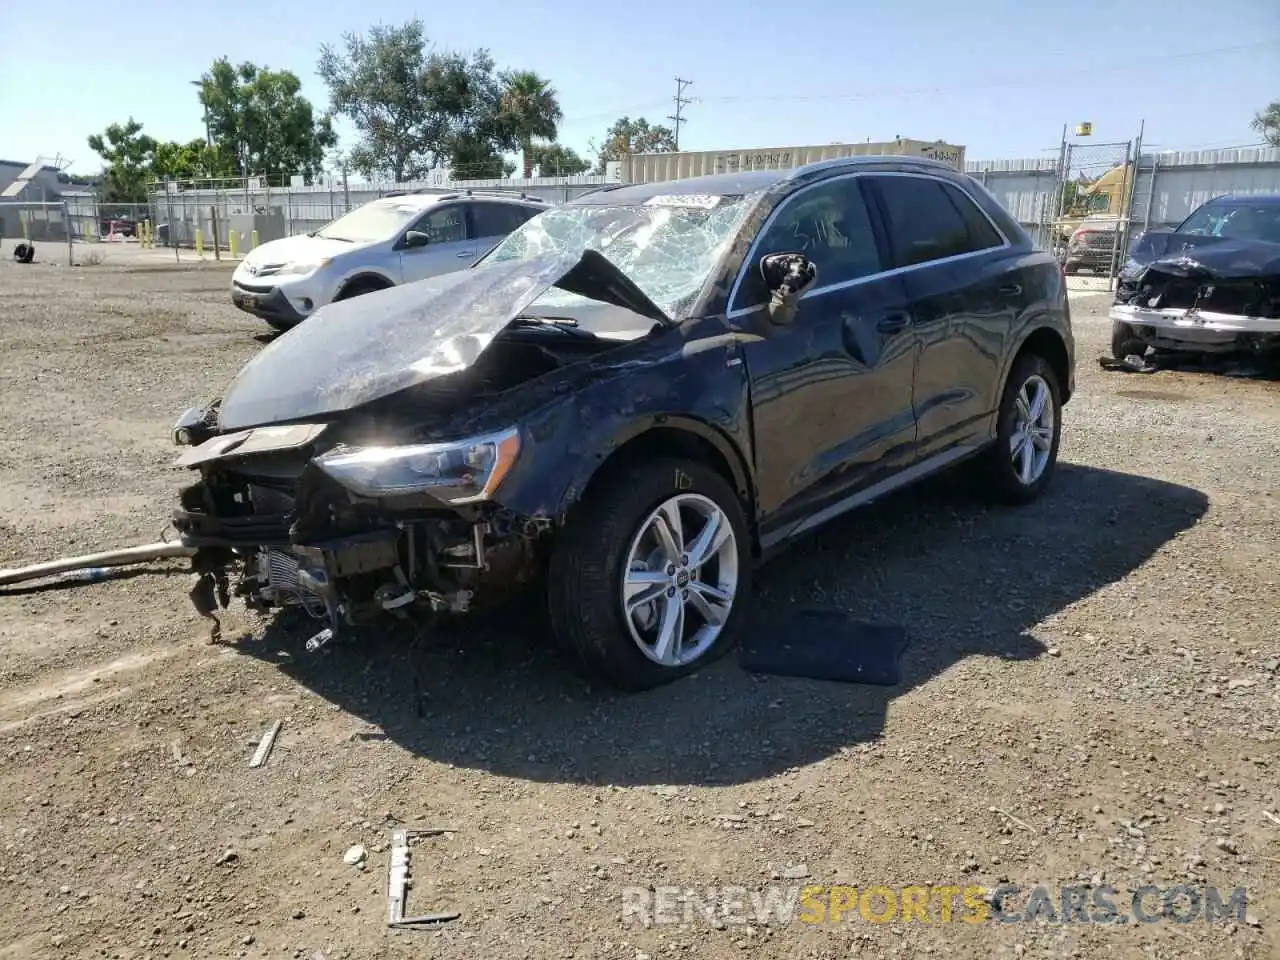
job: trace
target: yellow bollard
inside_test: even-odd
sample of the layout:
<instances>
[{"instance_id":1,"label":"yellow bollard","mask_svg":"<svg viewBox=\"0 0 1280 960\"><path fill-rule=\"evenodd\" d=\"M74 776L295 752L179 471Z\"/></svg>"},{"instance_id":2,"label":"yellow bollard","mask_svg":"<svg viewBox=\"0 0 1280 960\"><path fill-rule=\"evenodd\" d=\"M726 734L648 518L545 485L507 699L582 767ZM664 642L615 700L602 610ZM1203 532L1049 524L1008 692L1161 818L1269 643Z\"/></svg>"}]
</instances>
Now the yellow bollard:
<instances>
[{"instance_id":1,"label":"yellow bollard","mask_svg":"<svg viewBox=\"0 0 1280 960\"><path fill-rule=\"evenodd\" d=\"M141 248L147 248L148 230L149 223L146 221L140 221L136 227L137 239Z\"/></svg>"},{"instance_id":2,"label":"yellow bollard","mask_svg":"<svg viewBox=\"0 0 1280 960\"><path fill-rule=\"evenodd\" d=\"M237 255L236 232L232 231L228 231L228 238L230 254L231 259L235 259Z\"/></svg>"},{"instance_id":3,"label":"yellow bollard","mask_svg":"<svg viewBox=\"0 0 1280 960\"><path fill-rule=\"evenodd\" d=\"M195 253L199 258L203 259L203 228L196 230L194 238Z\"/></svg>"},{"instance_id":4,"label":"yellow bollard","mask_svg":"<svg viewBox=\"0 0 1280 960\"><path fill-rule=\"evenodd\" d=\"M259 241L258 230L252 230L250 237L250 250L256 249Z\"/></svg>"}]
</instances>

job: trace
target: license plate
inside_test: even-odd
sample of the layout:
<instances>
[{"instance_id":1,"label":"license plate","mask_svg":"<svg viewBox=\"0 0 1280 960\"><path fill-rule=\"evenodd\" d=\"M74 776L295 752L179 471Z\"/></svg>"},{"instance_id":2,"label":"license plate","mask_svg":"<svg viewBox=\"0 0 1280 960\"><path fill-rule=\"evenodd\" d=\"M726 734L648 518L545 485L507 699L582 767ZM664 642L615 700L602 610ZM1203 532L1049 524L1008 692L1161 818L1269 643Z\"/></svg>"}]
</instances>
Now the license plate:
<instances>
[{"instance_id":1,"label":"license plate","mask_svg":"<svg viewBox=\"0 0 1280 960\"><path fill-rule=\"evenodd\" d=\"M256 305L256 298L251 295L238 292L233 292L232 296L233 304L237 306L252 306Z\"/></svg>"}]
</instances>

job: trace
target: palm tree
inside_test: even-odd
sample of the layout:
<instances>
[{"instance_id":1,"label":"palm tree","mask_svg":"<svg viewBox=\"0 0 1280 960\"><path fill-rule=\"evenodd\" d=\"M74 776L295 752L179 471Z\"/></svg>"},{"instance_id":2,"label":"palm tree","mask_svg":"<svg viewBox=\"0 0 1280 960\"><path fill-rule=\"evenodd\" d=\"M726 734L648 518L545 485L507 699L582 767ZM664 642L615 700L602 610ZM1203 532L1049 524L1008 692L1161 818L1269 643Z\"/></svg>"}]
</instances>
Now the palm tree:
<instances>
[{"instance_id":1,"label":"palm tree","mask_svg":"<svg viewBox=\"0 0 1280 960\"><path fill-rule=\"evenodd\" d=\"M502 97L502 109L522 152L524 178L531 178L534 160L533 141L537 138L555 141L558 123L563 117L556 93L550 82L531 71L515 71L504 75L504 91Z\"/></svg>"}]
</instances>

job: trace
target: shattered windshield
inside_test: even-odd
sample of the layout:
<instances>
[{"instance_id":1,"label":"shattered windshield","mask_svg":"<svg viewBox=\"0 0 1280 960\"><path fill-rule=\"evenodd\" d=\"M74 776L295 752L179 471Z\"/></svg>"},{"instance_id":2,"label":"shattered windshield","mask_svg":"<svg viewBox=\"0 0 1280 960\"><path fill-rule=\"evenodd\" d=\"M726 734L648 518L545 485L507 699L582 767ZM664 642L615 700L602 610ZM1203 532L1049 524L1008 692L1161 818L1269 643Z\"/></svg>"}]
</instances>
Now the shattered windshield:
<instances>
[{"instance_id":1,"label":"shattered windshield","mask_svg":"<svg viewBox=\"0 0 1280 960\"><path fill-rule=\"evenodd\" d=\"M701 288L711 269L733 240L755 195L716 196L671 195L654 197L643 203L622 206L568 205L545 211L512 233L486 258L486 262L518 261L551 254L580 254L588 248L599 252L631 279L656 304L673 317ZM557 289L549 289L535 302L534 307L570 306L586 302L582 297Z\"/></svg>"},{"instance_id":2,"label":"shattered windshield","mask_svg":"<svg viewBox=\"0 0 1280 960\"><path fill-rule=\"evenodd\" d=\"M1234 204L1212 204L1204 206L1193 213L1176 231L1180 234L1210 236L1234 240L1250 240L1280 243L1280 204L1265 204L1238 203Z\"/></svg>"}]
</instances>

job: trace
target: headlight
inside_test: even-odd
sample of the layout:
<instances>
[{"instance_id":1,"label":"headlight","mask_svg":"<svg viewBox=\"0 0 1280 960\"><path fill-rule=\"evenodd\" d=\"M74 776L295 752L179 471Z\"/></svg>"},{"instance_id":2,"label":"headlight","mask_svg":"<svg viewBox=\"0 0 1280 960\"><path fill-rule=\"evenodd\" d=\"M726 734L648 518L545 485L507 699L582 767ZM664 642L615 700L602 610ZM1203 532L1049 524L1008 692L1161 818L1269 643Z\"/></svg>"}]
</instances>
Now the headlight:
<instances>
[{"instance_id":1,"label":"headlight","mask_svg":"<svg viewBox=\"0 0 1280 960\"><path fill-rule=\"evenodd\" d=\"M449 443L360 448L323 455L315 460L317 466L344 486L361 496L380 497L423 492L432 494L449 503L458 504L488 499L509 473L521 449L518 429L512 428L503 432Z\"/></svg>"},{"instance_id":2,"label":"headlight","mask_svg":"<svg viewBox=\"0 0 1280 960\"><path fill-rule=\"evenodd\" d=\"M290 263L285 265L279 269L278 275L308 275L328 265L332 261L327 258L318 261Z\"/></svg>"}]
</instances>

